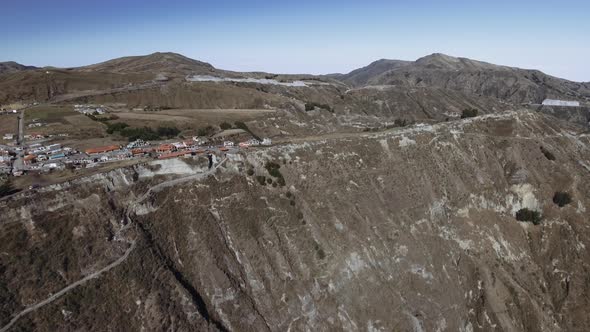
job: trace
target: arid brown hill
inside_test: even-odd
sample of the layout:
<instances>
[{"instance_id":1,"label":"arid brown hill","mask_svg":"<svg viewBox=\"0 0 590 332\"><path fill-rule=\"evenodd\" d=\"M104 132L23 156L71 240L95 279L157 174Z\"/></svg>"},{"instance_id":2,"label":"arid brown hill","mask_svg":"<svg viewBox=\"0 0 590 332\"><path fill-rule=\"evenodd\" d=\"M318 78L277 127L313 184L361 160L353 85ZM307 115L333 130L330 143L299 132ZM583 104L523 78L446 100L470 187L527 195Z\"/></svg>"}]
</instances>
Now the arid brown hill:
<instances>
[{"instance_id":1,"label":"arid brown hill","mask_svg":"<svg viewBox=\"0 0 590 332\"><path fill-rule=\"evenodd\" d=\"M433 125L420 125L376 133L324 137L235 154L211 173L207 173L206 158L157 161L19 194L0 203L0 330L30 331L336 331L590 331L590 231L588 227L590 151L589 136L572 128L561 128L552 118L536 112L507 112ZM538 224L515 219L520 210L540 212L541 220ZM567 193L570 203L562 207L554 202L555 192Z\"/></svg>"},{"instance_id":2,"label":"arid brown hill","mask_svg":"<svg viewBox=\"0 0 590 332\"><path fill-rule=\"evenodd\" d=\"M334 77L354 86L375 85L392 85L410 87L432 87L449 89L471 94L493 97L512 103L539 103L546 98L554 98L572 100L590 100L590 84L574 82L547 75L537 70L530 70L496 65L464 58L459 58L437 53L419 59L414 62L404 62L392 60L381 60L363 68L354 71L348 74Z\"/></svg>"},{"instance_id":3,"label":"arid brown hill","mask_svg":"<svg viewBox=\"0 0 590 332\"><path fill-rule=\"evenodd\" d=\"M96 64L83 67L75 68L75 70L82 71L94 71L118 73L162 73L183 75L194 74L211 74L215 72L215 68L210 64L192 59L176 53L167 52L163 53L158 52L144 56L132 56L119 58Z\"/></svg>"},{"instance_id":4,"label":"arid brown hill","mask_svg":"<svg viewBox=\"0 0 590 332\"><path fill-rule=\"evenodd\" d=\"M33 66L27 66L17 63L13 61L8 61L10 62L0 62L0 75L3 74L9 74L18 72L26 70L32 70L37 68Z\"/></svg>"}]
</instances>

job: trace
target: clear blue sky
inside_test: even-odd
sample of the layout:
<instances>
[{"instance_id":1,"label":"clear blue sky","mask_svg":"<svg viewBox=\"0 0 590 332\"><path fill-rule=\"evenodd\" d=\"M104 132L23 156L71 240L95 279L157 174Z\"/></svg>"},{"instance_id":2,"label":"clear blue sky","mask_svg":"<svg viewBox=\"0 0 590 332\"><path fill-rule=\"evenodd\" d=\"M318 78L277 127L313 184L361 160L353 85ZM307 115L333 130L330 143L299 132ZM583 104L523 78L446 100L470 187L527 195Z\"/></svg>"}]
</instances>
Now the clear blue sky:
<instances>
[{"instance_id":1,"label":"clear blue sky","mask_svg":"<svg viewBox=\"0 0 590 332\"><path fill-rule=\"evenodd\" d=\"M260 71L290 73L320 73L347 72L381 58L412 60L436 52L482 60L499 64L538 69L550 74L578 81L590 81L590 0L545 1L541 0L461 0L457 1L415 0L398 1L300 0L296 1L268 0L213 0L209 1L165 0L0 0L0 61L12 60L37 66L50 65L66 67L90 64L121 56L147 54L157 51L171 51L208 62L219 68L243 71Z\"/></svg>"}]
</instances>

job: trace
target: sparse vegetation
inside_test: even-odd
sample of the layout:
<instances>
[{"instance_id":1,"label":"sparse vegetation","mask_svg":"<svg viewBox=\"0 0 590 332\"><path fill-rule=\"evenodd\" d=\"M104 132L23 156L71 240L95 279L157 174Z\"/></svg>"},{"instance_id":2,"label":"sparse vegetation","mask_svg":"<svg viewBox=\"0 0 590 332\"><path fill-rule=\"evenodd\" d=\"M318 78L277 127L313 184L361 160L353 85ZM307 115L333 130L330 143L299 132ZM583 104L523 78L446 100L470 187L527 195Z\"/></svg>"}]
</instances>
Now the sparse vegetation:
<instances>
[{"instance_id":1,"label":"sparse vegetation","mask_svg":"<svg viewBox=\"0 0 590 332\"><path fill-rule=\"evenodd\" d=\"M247 175L249 176L253 176L255 172L254 171L253 169L248 169L247 171Z\"/></svg>"},{"instance_id":2,"label":"sparse vegetation","mask_svg":"<svg viewBox=\"0 0 590 332\"><path fill-rule=\"evenodd\" d=\"M323 104L314 102L307 102L305 105L305 111L311 111L317 108L326 110L333 113L334 111L331 107L331 106L327 104Z\"/></svg>"},{"instance_id":3,"label":"sparse vegetation","mask_svg":"<svg viewBox=\"0 0 590 332\"><path fill-rule=\"evenodd\" d=\"M143 111L148 112L157 112L159 111L171 109L171 107L163 106L158 106L148 105L143 108Z\"/></svg>"},{"instance_id":4,"label":"sparse vegetation","mask_svg":"<svg viewBox=\"0 0 590 332\"><path fill-rule=\"evenodd\" d=\"M554 203L560 207L564 207L566 205L570 204L572 201L572 199L569 193L565 192L557 192L554 194L553 201Z\"/></svg>"},{"instance_id":5,"label":"sparse vegetation","mask_svg":"<svg viewBox=\"0 0 590 332\"><path fill-rule=\"evenodd\" d=\"M244 122L240 121L236 121L234 124L236 128L241 129L247 132L253 137L258 140L261 140L261 138L254 134Z\"/></svg>"},{"instance_id":6,"label":"sparse vegetation","mask_svg":"<svg viewBox=\"0 0 590 332\"><path fill-rule=\"evenodd\" d=\"M108 124L107 125L107 130L106 130L108 134L112 134L116 132L121 132L121 131L129 126L128 124L123 122L118 122L120 123Z\"/></svg>"},{"instance_id":7,"label":"sparse vegetation","mask_svg":"<svg viewBox=\"0 0 590 332\"><path fill-rule=\"evenodd\" d=\"M465 109L462 111L461 118L462 119L474 117L476 117L478 114L478 110L476 109Z\"/></svg>"},{"instance_id":8,"label":"sparse vegetation","mask_svg":"<svg viewBox=\"0 0 590 332\"><path fill-rule=\"evenodd\" d=\"M326 255L323 249L318 242L314 241L314 251L315 249L317 256L318 254L318 258L323 260L326 256Z\"/></svg>"},{"instance_id":9,"label":"sparse vegetation","mask_svg":"<svg viewBox=\"0 0 590 332\"><path fill-rule=\"evenodd\" d=\"M210 125L208 126L203 128L199 128L197 131L197 135L200 136L210 136L214 134L215 133L215 129L211 126Z\"/></svg>"},{"instance_id":10,"label":"sparse vegetation","mask_svg":"<svg viewBox=\"0 0 590 332\"><path fill-rule=\"evenodd\" d=\"M223 130L227 130L232 128L232 125L231 124L226 122L222 122L220 125L220 128Z\"/></svg>"},{"instance_id":11,"label":"sparse vegetation","mask_svg":"<svg viewBox=\"0 0 590 332\"><path fill-rule=\"evenodd\" d=\"M85 114L87 117L94 121L103 122L103 123L111 120L116 120L120 118L116 115L102 116L98 116L99 114L100 113L96 112L93 114Z\"/></svg>"},{"instance_id":12,"label":"sparse vegetation","mask_svg":"<svg viewBox=\"0 0 590 332\"><path fill-rule=\"evenodd\" d=\"M148 127L141 127L135 128L127 127L119 131L121 136L127 137L129 141L134 141L140 139L145 141L156 140L160 139L160 135L159 135L152 129Z\"/></svg>"},{"instance_id":13,"label":"sparse vegetation","mask_svg":"<svg viewBox=\"0 0 590 332\"><path fill-rule=\"evenodd\" d=\"M539 225L541 221L542 218L540 212L526 208L524 208L517 211L516 216L515 216L518 221L530 222L534 224L535 225Z\"/></svg>"},{"instance_id":14,"label":"sparse vegetation","mask_svg":"<svg viewBox=\"0 0 590 332\"><path fill-rule=\"evenodd\" d=\"M552 161L556 160L555 156L549 151L542 146L540 148L541 151L548 160Z\"/></svg>"},{"instance_id":15,"label":"sparse vegetation","mask_svg":"<svg viewBox=\"0 0 590 332\"><path fill-rule=\"evenodd\" d=\"M19 191L14 187L14 186L11 179L10 178L6 178L0 185L0 197L2 197L10 195L15 193Z\"/></svg>"},{"instance_id":16,"label":"sparse vegetation","mask_svg":"<svg viewBox=\"0 0 590 332\"><path fill-rule=\"evenodd\" d=\"M128 124L124 123L116 123L114 124L109 124L107 129L107 133L112 134L118 132L122 136L126 137L130 141L134 141L140 139L147 141L152 140L158 140L162 138L169 138L177 136L181 131L175 127L158 127L155 131L151 128L147 127L139 127L131 128Z\"/></svg>"},{"instance_id":17,"label":"sparse vegetation","mask_svg":"<svg viewBox=\"0 0 590 332\"><path fill-rule=\"evenodd\" d=\"M178 128L174 127L167 127L161 126L157 128L157 134L160 136L168 138L175 137L180 133L180 130Z\"/></svg>"},{"instance_id":18,"label":"sparse vegetation","mask_svg":"<svg viewBox=\"0 0 590 332\"><path fill-rule=\"evenodd\" d=\"M256 176L256 179L260 185L266 185L266 177L264 176Z\"/></svg>"},{"instance_id":19,"label":"sparse vegetation","mask_svg":"<svg viewBox=\"0 0 590 332\"><path fill-rule=\"evenodd\" d=\"M276 178L277 183L281 186L285 186L286 184L284 178L279 169L281 168L280 164L273 162L270 161L265 164L265 167L268 172L272 177Z\"/></svg>"}]
</instances>

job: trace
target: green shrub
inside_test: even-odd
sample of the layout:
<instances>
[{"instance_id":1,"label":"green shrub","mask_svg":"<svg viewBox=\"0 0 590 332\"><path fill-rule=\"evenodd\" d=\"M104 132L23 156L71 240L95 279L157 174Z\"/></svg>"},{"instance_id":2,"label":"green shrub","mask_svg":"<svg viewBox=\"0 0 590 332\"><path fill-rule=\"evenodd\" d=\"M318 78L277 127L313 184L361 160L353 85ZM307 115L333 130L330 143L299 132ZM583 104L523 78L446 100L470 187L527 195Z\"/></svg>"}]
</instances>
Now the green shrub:
<instances>
[{"instance_id":1,"label":"green shrub","mask_svg":"<svg viewBox=\"0 0 590 332\"><path fill-rule=\"evenodd\" d=\"M266 177L264 176L256 176L256 179L260 185L266 185Z\"/></svg>"},{"instance_id":2,"label":"green shrub","mask_svg":"<svg viewBox=\"0 0 590 332\"><path fill-rule=\"evenodd\" d=\"M461 118L462 119L468 118L475 117L478 115L478 110L476 109L466 109L462 111Z\"/></svg>"},{"instance_id":3,"label":"green shrub","mask_svg":"<svg viewBox=\"0 0 590 332\"><path fill-rule=\"evenodd\" d=\"M334 111L329 104L322 104L314 102L307 102L305 105L305 111L311 111L315 109L316 108L323 109L333 113Z\"/></svg>"},{"instance_id":4,"label":"green shrub","mask_svg":"<svg viewBox=\"0 0 590 332\"><path fill-rule=\"evenodd\" d=\"M215 133L215 129L211 126L210 125L208 126L203 128L199 128L197 131L197 135L200 136L209 136L214 134Z\"/></svg>"},{"instance_id":5,"label":"green shrub","mask_svg":"<svg viewBox=\"0 0 590 332\"><path fill-rule=\"evenodd\" d=\"M220 125L220 128L223 130L227 130L232 128L232 125L226 122L222 122Z\"/></svg>"},{"instance_id":6,"label":"green shrub","mask_svg":"<svg viewBox=\"0 0 590 332\"><path fill-rule=\"evenodd\" d=\"M254 175L254 173L255 173L253 169L248 169L247 171L247 175L250 176Z\"/></svg>"},{"instance_id":7,"label":"green shrub","mask_svg":"<svg viewBox=\"0 0 590 332\"><path fill-rule=\"evenodd\" d=\"M11 179L9 178L8 178L1 183L3 184L0 184L0 197L2 197L10 195L15 193L19 191L14 187L14 186Z\"/></svg>"},{"instance_id":8,"label":"green shrub","mask_svg":"<svg viewBox=\"0 0 590 332\"><path fill-rule=\"evenodd\" d=\"M326 256L325 252L324 252L323 248L321 248L320 244L315 241L314 242L314 248L317 254L320 259L324 259Z\"/></svg>"},{"instance_id":9,"label":"green shrub","mask_svg":"<svg viewBox=\"0 0 590 332\"><path fill-rule=\"evenodd\" d=\"M161 136L169 138L176 137L180 132L180 130L178 128L174 127L158 127L156 131L159 136Z\"/></svg>"},{"instance_id":10,"label":"green shrub","mask_svg":"<svg viewBox=\"0 0 590 332\"><path fill-rule=\"evenodd\" d=\"M92 114L90 114L86 113L85 115L89 118L94 121L98 121L98 118Z\"/></svg>"},{"instance_id":11,"label":"green shrub","mask_svg":"<svg viewBox=\"0 0 590 332\"><path fill-rule=\"evenodd\" d=\"M145 141L155 140L159 140L161 138L159 134L152 129L148 127L139 128L135 128L127 127L120 131L121 136L127 137L130 142L136 140L141 139Z\"/></svg>"},{"instance_id":12,"label":"green shrub","mask_svg":"<svg viewBox=\"0 0 590 332\"><path fill-rule=\"evenodd\" d=\"M397 127L405 127L407 124L408 123L406 119L397 119L394 121L394 125Z\"/></svg>"},{"instance_id":13,"label":"green shrub","mask_svg":"<svg viewBox=\"0 0 590 332\"><path fill-rule=\"evenodd\" d=\"M277 179L276 182L277 180L278 185L282 186L286 186L286 182L284 178L279 169L281 168L280 164L270 161L265 164L265 167L269 174L273 177Z\"/></svg>"},{"instance_id":14,"label":"green shrub","mask_svg":"<svg viewBox=\"0 0 590 332\"><path fill-rule=\"evenodd\" d=\"M260 141L261 139L261 138L254 134L244 122L240 121L236 121L234 124L236 128L242 129L243 130L250 134L252 137Z\"/></svg>"},{"instance_id":15,"label":"green shrub","mask_svg":"<svg viewBox=\"0 0 590 332\"><path fill-rule=\"evenodd\" d=\"M540 148L541 151L548 160L554 161L556 159L554 155L549 151L542 146Z\"/></svg>"},{"instance_id":16,"label":"green shrub","mask_svg":"<svg viewBox=\"0 0 590 332\"><path fill-rule=\"evenodd\" d=\"M521 221L530 222L536 225L540 224L542 218L540 212L533 210L529 210L528 208L524 208L517 211L516 216L516 220Z\"/></svg>"},{"instance_id":17,"label":"green shrub","mask_svg":"<svg viewBox=\"0 0 590 332\"><path fill-rule=\"evenodd\" d=\"M277 163L270 161L265 164L265 168L266 168L270 175L277 178L282 176L282 175L279 170L281 166Z\"/></svg>"},{"instance_id":18,"label":"green shrub","mask_svg":"<svg viewBox=\"0 0 590 332\"><path fill-rule=\"evenodd\" d=\"M106 130L108 134L112 134L116 132L119 132L128 127L129 127L129 125L123 122L118 122L120 123L107 124L107 130Z\"/></svg>"},{"instance_id":19,"label":"green shrub","mask_svg":"<svg viewBox=\"0 0 590 332\"><path fill-rule=\"evenodd\" d=\"M554 203L560 207L562 207L571 203L572 201L571 196L566 192L557 192L554 194L553 201Z\"/></svg>"}]
</instances>

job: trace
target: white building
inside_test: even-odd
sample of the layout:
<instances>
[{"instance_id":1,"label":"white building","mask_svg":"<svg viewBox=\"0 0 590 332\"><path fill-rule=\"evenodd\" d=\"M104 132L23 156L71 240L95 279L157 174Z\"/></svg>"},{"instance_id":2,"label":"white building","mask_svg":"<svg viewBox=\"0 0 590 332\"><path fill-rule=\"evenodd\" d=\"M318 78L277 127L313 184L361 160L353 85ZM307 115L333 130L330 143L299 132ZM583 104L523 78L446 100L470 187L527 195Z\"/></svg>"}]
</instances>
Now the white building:
<instances>
[{"instance_id":1,"label":"white building","mask_svg":"<svg viewBox=\"0 0 590 332\"><path fill-rule=\"evenodd\" d=\"M568 101L549 99L545 99L542 103L542 105L549 106L554 106L573 107L579 107L580 103L577 101Z\"/></svg>"},{"instance_id":2,"label":"white building","mask_svg":"<svg viewBox=\"0 0 590 332\"><path fill-rule=\"evenodd\" d=\"M254 138L251 139L246 142L246 143L251 146L257 146L261 144L262 143L258 140Z\"/></svg>"},{"instance_id":3,"label":"white building","mask_svg":"<svg viewBox=\"0 0 590 332\"><path fill-rule=\"evenodd\" d=\"M263 145L270 146L272 143L271 139L269 138L264 138L261 144Z\"/></svg>"},{"instance_id":4,"label":"white building","mask_svg":"<svg viewBox=\"0 0 590 332\"><path fill-rule=\"evenodd\" d=\"M137 148L147 146L145 145L149 145L146 142L140 139L137 140L128 144L127 147L129 149Z\"/></svg>"}]
</instances>

